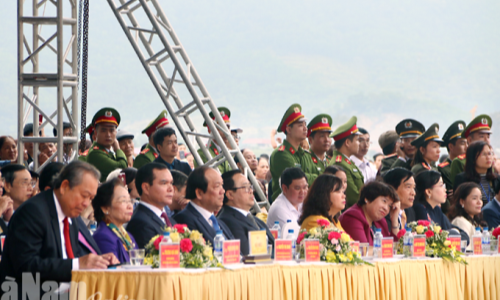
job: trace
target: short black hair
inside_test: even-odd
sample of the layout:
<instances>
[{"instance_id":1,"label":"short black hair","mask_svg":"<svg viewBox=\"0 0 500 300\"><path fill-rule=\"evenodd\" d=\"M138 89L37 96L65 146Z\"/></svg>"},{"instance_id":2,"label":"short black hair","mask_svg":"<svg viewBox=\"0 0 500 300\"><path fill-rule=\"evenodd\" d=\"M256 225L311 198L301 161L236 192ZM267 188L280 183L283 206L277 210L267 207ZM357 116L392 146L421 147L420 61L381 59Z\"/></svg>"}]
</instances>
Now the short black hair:
<instances>
[{"instance_id":1,"label":"short black hair","mask_svg":"<svg viewBox=\"0 0 500 300\"><path fill-rule=\"evenodd\" d=\"M115 186L123 186L123 182L118 178L113 179L105 182L97 189L97 193L92 201L92 205L94 212L94 216L97 222L100 222L104 220L105 216L104 212L102 211L101 207L111 207Z\"/></svg>"},{"instance_id":2,"label":"short black hair","mask_svg":"<svg viewBox=\"0 0 500 300\"><path fill-rule=\"evenodd\" d=\"M168 127L164 127L155 131L153 135L153 140L154 146L156 149L158 145L162 144L164 140L166 137L170 137L172 135L176 135L175 130L172 128Z\"/></svg>"},{"instance_id":3,"label":"short black hair","mask_svg":"<svg viewBox=\"0 0 500 300\"><path fill-rule=\"evenodd\" d=\"M223 202L223 204L226 204L228 201L228 199L226 195L227 191L232 190L234 189L235 185L233 177L237 174L243 174L239 169L236 169L229 171L222 174L223 183L223 187L225 191Z\"/></svg>"},{"instance_id":4,"label":"short black hair","mask_svg":"<svg viewBox=\"0 0 500 300\"><path fill-rule=\"evenodd\" d=\"M330 174L336 176L336 173L340 171L341 171L345 173L344 167L343 169L340 165L333 165L326 167L324 172L322 173Z\"/></svg>"},{"instance_id":5,"label":"short black hair","mask_svg":"<svg viewBox=\"0 0 500 300\"><path fill-rule=\"evenodd\" d=\"M40 174L39 185L39 190L44 191L48 186L51 190L52 189L54 188L53 183L54 180L59 174L64 167L65 166L63 163L59 162L51 162L45 166L42 170Z\"/></svg>"},{"instance_id":6,"label":"short black hair","mask_svg":"<svg viewBox=\"0 0 500 300\"><path fill-rule=\"evenodd\" d=\"M130 167L123 169L121 172L125 174L126 182L127 185L131 183L134 179L135 180L137 173L137 169L132 167Z\"/></svg>"},{"instance_id":7,"label":"short black hair","mask_svg":"<svg viewBox=\"0 0 500 300\"><path fill-rule=\"evenodd\" d=\"M376 160L378 156L383 156L383 154L381 153L375 153L377 154L373 155L373 161L377 161Z\"/></svg>"},{"instance_id":8,"label":"short black hair","mask_svg":"<svg viewBox=\"0 0 500 300\"><path fill-rule=\"evenodd\" d=\"M368 134L368 131L366 129L359 127L358 126L358 131L363 134Z\"/></svg>"},{"instance_id":9,"label":"short black hair","mask_svg":"<svg viewBox=\"0 0 500 300\"><path fill-rule=\"evenodd\" d=\"M16 164L11 163L1 168L2 177L4 180L5 184L10 183L8 184L12 185L15 179L15 173L22 170L27 170L25 166L24 165Z\"/></svg>"},{"instance_id":10,"label":"short black hair","mask_svg":"<svg viewBox=\"0 0 500 300\"><path fill-rule=\"evenodd\" d=\"M280 182L281 186L284 185L288 187L289 187L293 180L304 178L307 176L305 174L300 168L296 167L289 167L291 168L286 168L282 173L280 178Z\"/></svg>"},{"instance_id":11,"label":"short black hair","mask_svg":"<svg viewBox=\"0 0 500 300\"><path fill-rule=\"evenodd\" d=\"M263 154L262 153L258 159L258 161L262 158L267 159L265 160L269 161L269 155L264 153Z\"/></svg>"},{"instance_id":12,"label":"short black hair","mask_svg":"<svg viewBox=\"0 0 500 300\"><path fill-rule=\"evenodd\" d=\"M173 178L173 185L179 190L181 190L185 185L186 187L188 177L186 174L180 171L176 170L170 170L171 173Z\"/></svg>"},{"instance_id":13,"label":"short black hair","mask_svg":"<svg viewBox=\"0 0 500 300\"><path fill-rule=\"evenodd\" d=\"M63 130L68 129L66 128L71 128L71 124L68 122L63 122ZM57 137L57 130L54 126L53 131L54 138L55 137Z\"/></svg>"},{"instance_id":14,"label":"short black hair","mask_svg":"<svg viewBox=\"0 0 500 300\"><path fill-rule=\"evenodd\" d=\"M81 184L83 177L83 173L89 173L95 178L99 181L101 176L100 172L92 165L78 160L74 160L64 167L60 173L53 181L53 189L59 189L63 181L68 180L70 188L72 188Z\"/></svg>"},{"instance_id":15,"label":"short black hair","mask_svg":"<svg viewBox=\"0 0 500 300\"><path fill-rule=\"evenodd\" d=\"M395 141L387 145L383 148L382 149L383 154L385 155L389 155L394 153L395 152L395 148L397 141Z\"/></svg>"},{"instance_id":16,"label":"short black hair","mask_svg":"<svg viewBox=\"0 0 500 300\"><path fill-rule=\"evenodd\" d=\"M361 207L367 203L364 201L372 202L380 196L392 198L391 199L395 202L399 201L399 197L393 187L385 183L377 181L370 181L364 185L361 189L359 199L357 204Z\"/></svg>"},{"instance_id":17,"label":"short black hair","mask_svg":"<svg viewBox=\"0 0 500 300\"><path fill-rule=\"evenodd\" d=\"M29 123L25 124L25 125L23 129L23 135L26 136L30 134L33 134L34 130L33 132L33 123ZM40 137L42 134L42 133L40 130L39 133Z\"/></svg>"},{"instance_id":18,"label":"short black hair","mask_svg":"<svg viewBox=\"0 0 500 300\"><path fill-rule=\"evenodd\" d=\"M455 146L457 141L458 141L459 138L455 138L451 140L446 143L446 147L448 152L450 152L449 145L450 143Z\"/></svg>"},{"instance_id":19,"label":"short black hair","mask_svg":"<svg viewBox=\"0 0 500 300\"><path fill-rule=\"evenodd\" d=\"M148 183L149 185L153 185L153 182L155 178L154 175L154 170L162 170L167 169L167 166L163 164L154 162L151 162L146 164L137 170L137 173L135 179L135 184L138 192L141 197L142 195L142 184L144 183Z\"/></svg>"},{"instance_id":20,"label":"short black hair","mask_svg":"<svg viewBox=\"0 0 500 300\"><path fill-rule=\"evenodd\" d=\"M189 176L187 181L186 194L185 198L191 200L196 199L196 189L200 189L205 193L207 190L208 186L208 182L205 176L206 171L210 168L206 166L201 166L194 169Z\"/></svg>"},{"instance_id":21,"label":"short black hair","mask_svg":"<svg viewBox=\"0 0 500 300\"><path fill-rule=\"evenodd\" d=\"M237 155L235 155L234 158L234 160L236 164L239 163L239 159ZM242 151L241 152L242 156L243 156L243 155L245 148L244 148L240 150Z\"/></svg>"},{"instance_id":22,"label":"short black hair","mask_svg":"<svg viewBox=\"0 0 500 300\"><path fill-rule=\"evenodd\" d=\"M12 139L14 142L15 140L13 137L9 136L1 136L0 139L0 150L3 146L3 145L8 138ZM16 146L17 148L17 145Z\"/></svg>"},{"instance_id":23,"label":"short black hair","mask_svg":"<svg viewBox=\"0 0 500 300\"><path fill-rule=\"evenodd\" d=\"M388 171L382 176L385 183L391 186L396 190L398 189L401 184L409 180L414 174L414 173L409 170L405 168L400 167L396 167Z\"/></svg>"},{"instance_id":24,"label":"short black hair","mask_svg":"<svg viewBox=\"0 0 500 300\"><path fill-rule=\"evenodd\" d=\"M349 138L350 141L354 141L353 140L355 136L356 135L352 134L346 137L341 139L334 142L334 145L337 150L341 148Z\"/></svg>"}]
</instances>

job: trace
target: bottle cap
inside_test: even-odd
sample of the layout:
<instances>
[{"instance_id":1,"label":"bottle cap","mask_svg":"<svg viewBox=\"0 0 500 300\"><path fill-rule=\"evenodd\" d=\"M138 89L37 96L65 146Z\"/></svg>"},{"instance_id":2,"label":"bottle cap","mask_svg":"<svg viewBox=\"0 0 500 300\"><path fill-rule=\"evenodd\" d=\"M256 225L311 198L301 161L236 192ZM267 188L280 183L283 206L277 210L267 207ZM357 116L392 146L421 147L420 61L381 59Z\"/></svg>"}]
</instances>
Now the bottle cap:
<instances>
[{"instance_id":1,"label":"bottle cap","mask_svg":"<svg viewBox=\"0 0 500 300\"><path fill-rule=\"evenodd\" d=\"M218 235L219 234L223 235L221 234L223 234L222 230L217 230L216 234Z\"/></svg>"},{"instance_id":2,"label":"bottle cap","mask_svg":"<svg viewBox=\"0 0 500 300\"><path fill-rule=\"evenodd\" d=\"M291 219L289 219L288 218L287 223L291 223Z\"/></svg>"},{"instance_id":3,"label":"bottle cap","mask_svg":"<svg viewBox=\"0 0 500 300\"><path fill-rule=\"evenodd\" d=\"M165 231L163 234L165 236L170 236L170 232Z\"/></svg>"},{"instance_id":4,"label":"bottle cap","mask_svg":"<svg viewBox=\"0 0 500 300\"><path fill-rule=\"evenodd\" d=\"M279 225L279 221L276 221L273 223Z\"/></svg>"},{"instance_id":5,"label":"bottle cap","mask_svg":"<svg viewBox=\"0 0 500 300\"><path fill-rule=\"evenodd\" d=\"M381 230L382 229L378 228L376 230L377 234L379 232L381 232Z\"/></svg>"},{"instance_id":6,"label":"bottle cap","mask_svg":"<svg viewBox=\"0 0 500 300\"><path fill-rule=\"evenodd\" d=\"M293 234L294 232L294 230L293 229L289 229L288 232L289 234Z\"/></svg>"},{"instance_id":7,"label":"bottle cap","mask_svg":"<svg viewBox=\"0 0 500 300\"><path fill-rule=\"evenodd\" d=\"M488 231L488 227L483 227L483 232Z\"/></svg>"},{"instance_id":8,"label":"bottle cap","mask_svg":"<svg viewBox=\"0 0 500 300\"><path fill-rule=\"evenodd\" d=\"M477 226L475 230L477 231L480 231L480 228L478 227Z\"/></svg>"}]
</instances>

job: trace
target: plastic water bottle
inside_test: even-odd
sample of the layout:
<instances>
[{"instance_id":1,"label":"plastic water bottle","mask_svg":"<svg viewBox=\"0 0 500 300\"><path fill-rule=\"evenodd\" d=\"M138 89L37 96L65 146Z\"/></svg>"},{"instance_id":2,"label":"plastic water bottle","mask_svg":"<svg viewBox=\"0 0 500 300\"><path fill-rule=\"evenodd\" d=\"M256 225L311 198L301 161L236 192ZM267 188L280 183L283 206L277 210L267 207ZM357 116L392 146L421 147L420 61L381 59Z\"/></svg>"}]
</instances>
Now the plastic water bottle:
<instances>
[{"instance_id":1,"label":"plastic water bottle","mask_svg":"<svg viewBox=\"0 0 500 300\"><path fill-rule=\"evenodd\" d=\"M381 229L377 228L376 231L374 238L373 247L373 257L376 258L381 258L382 256L382 241L383 237L381 231Z\"/></svg>"},{"instance_id":2,"label":"plastic water bottle","mask_svg":"<svg viewBox=\"0 0 500 300\"><path fill-rule=\"evenodd\" d=\"M270 229L273 230L277 230L278 235L278 239L281 239L282 234L281 233L281 228L279 224L279 221L275 221L275 222L272 228Z\"/></svg>"},{"instance_id":3,"label":"plastic water bottle","mask_svg":"<svg viewBox=\"0 0 500 300\"><path fill-rule=\"evenodd\" d=\"M291 225L292 220L290 219L288 219L287 222L282 229L282 232L281 236L284 237L282 236L286 236L288 235L288 231L290 228L292 224Z\"/></svg>"},{"instance_id":4,"label":"plastic water bottle","mask_svg":"<svg viewBox=\"0 0 500 300\"><path fill-rule=\"evenodd\" d=\"M90 230L91 235L93 235L95 233L96 229L96 222L92 222L90 225L89 232Z\"/></svg>"},{"instance_id":5,"label":"plastic water bottle","mask_svg":"<svg viewBox=\"0 0 500 300\"><path fill-rule=\"evenodd\" d=\"M223 244L223 243L225 240L222 230L218 230L214 239L214 256L219 260L217 261L222 262Z\"/></svg>"},{"instance_id":6,"label":"plastic water bottle","mask_svg":"<svg viewBox=\"0 0 500 300\"><path fill-rule=\"evenodd\" d=\"M289 229L288 231L288 235L286 237L287 240L292 240L292 257L295 258L296 254L296 240L294 235L294 231L293 229Z\"/></svg>"},{"instance_id":7,"label":"plastic water bottle","mask_svg":"<svg viewBox=\"0 0 500 300\"><path fill-rule=\"evenodd\" d=\"M485 254L490 254L491 250L490 245L490 234L488 230L488 227L484 227L483 229L482 238L482 253Z\"/></svg>"},{"instance_id":8,"label":"plastic water bottle","mask_svg":"<svg viewBox=\"0 0 500 300\"><path fill-rule=\"evenodd\" d=\"M412 257L413 239L414 241L413 236L409 227L406 227L406 232L403 238L403 251L404 257Z\"/></svg>"},{"instance_id":9,"label":"plastic water bottle","mask_svg":"<svg viewBox=\"0 0 500 300\"><path fill-rule=\"evenodd\" d=\"M165 232L164 231L162 240L160 244L172 244L172 239L170 237L170 232Z\"/></svg>"}]
</instances>

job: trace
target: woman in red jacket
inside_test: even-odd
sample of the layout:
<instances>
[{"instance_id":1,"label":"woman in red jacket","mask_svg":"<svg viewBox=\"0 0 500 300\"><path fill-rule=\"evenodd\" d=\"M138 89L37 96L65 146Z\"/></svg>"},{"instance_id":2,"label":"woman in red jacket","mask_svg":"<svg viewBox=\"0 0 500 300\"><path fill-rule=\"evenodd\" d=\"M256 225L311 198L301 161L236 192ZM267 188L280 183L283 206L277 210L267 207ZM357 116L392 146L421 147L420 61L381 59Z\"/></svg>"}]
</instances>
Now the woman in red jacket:
<instances>
[{"instance_id":1,"label":"woman in red jacket","mask_svg":"<svg viewBox=\"0 0 500 300\"><path fill-rule=\"evenodd\" d=\"M390 233L384 216L390 213L390 218L393 224L397 224L400 210L400 204L398 196L394 189L390 186L381 182L373 181L364 185L360 193L360 197L357 203L344 212L339 219L344 230L350 235L352 239L364 243L368 243L373 246L373 237L377 228L381 229L383 237L396 237L399 229L393 229Z\"/></svg>"}]
</instances>

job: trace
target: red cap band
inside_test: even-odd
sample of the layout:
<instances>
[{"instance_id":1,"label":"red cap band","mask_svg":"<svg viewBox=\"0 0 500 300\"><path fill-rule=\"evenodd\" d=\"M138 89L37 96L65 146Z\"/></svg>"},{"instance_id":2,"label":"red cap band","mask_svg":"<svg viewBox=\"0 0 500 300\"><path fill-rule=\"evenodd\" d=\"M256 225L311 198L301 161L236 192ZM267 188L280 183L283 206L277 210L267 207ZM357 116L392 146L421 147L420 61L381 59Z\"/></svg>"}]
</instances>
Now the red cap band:
<instances>
[{"instance_id":1,"label":"red cap band","mask_svg":"<svg viewBox=\"0 0 500 300\"><path fill-rule=\"evenodd\" d=\"M286 118L284 122L282 125L281 130L282 132L286 132L286 126L287 126L300 119L300 118L304 118L304 115L299 111L300 112L295 112L290 115L287 119Z\"/></svg>"},{"instance_id":2,"label":"red cap band","mask_svg":"<svg viewBox=\"0 0 500 300\"><path fill-rule=\"evenodd\" d=\"M335 141L337 141L347 137L358 132L358 129L356 124L354 124L354 126L349 129L349 130L337 135L333 137Z\"/></svg>"},{"instance_id":3,"label":"red cap band","mask_svg":"<svg viewBox=\"0 0 500 300\"><path fill-rule=\"evenodd\" d=\"M464 137L466 138L473 132L480 130L491 130L490 126L487 124L478 123L468 128L469 129L465 132L464 133Z\"/></svg>"},{"instance_id":4,"label":"red cap band","mask_svg":"<svg viewBox=\"0 0 500 300\"><path fill-rule=\"evenodd\" d=\"M118 123L115 117L113 116L107 117L109 116L101 116L95 120L94 127L96 124L105 123L111 123L117 126L118 126Z\"/></svg>"},{"instance_id":5,"label":"red cap band","mask_svg":"<svg viewBox=\"0 0 500 300\"><path fill-rule=\"evenodd\" d=\"M327 131L331 131L331 128L329 124L328 123L324 123L320 122L312 126L311 127L308 131L307 136L310 136L312 132L318 131L321 130Z\"/></svg>"},{"instance_id":6,"label":"red cap band","mask_svg":"<svg viewBox=\"0 0 500 300\"><path fill-rule=\"evenodd\" d=\"M169 122L167 118L163 117L153 124L147 129L145 133L149 137L158 129L163 127L169 124Z\"/></svg>"}]
</instances>

